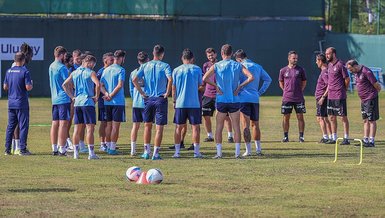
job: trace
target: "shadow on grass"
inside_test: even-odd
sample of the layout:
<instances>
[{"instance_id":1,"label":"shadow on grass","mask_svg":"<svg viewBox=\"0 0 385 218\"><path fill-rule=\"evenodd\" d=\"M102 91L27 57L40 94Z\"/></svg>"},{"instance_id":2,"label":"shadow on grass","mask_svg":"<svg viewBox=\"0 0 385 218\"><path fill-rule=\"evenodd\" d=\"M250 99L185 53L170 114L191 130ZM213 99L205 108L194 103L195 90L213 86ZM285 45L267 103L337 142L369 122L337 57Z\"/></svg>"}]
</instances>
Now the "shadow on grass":
<instances>
[{"instance_id":1,"label":"shadow on grass","mask_svg":"<svg viewBox=\"0 0 385 218\"><path fill-rule=\"evenodd\" d=\"M73 192L77 191L75 189L65 188L26 188L24 189L11 189L7 190L10 192L19 193L37 193L42 192L40 193L53 192Z\"/></svg>"}]
</instances>

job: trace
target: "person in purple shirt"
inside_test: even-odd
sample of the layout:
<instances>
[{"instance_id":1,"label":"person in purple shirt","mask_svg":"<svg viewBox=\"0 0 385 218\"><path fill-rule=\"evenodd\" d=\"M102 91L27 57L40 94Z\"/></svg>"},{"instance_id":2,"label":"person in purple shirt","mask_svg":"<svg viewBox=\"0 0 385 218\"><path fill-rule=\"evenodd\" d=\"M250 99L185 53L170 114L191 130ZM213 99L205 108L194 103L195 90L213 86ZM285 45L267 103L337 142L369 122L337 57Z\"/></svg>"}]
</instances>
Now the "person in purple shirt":
<instances>
[{"instance_id":1,"label":"person in purple shirt","mask_svg":"<svg viewBox=\"0 0 385 218\"><path fill-rule=\"evenodd\" d=\"M319 76L317 82L315 93L316 103L316 114L317 120L320 126L323 136L319 142L320 143L326 143L330 140L332 140L331 135L331 128L327 113L327 98L328 74L326 57L325 55L321 53L316 56L316 64L321 71Z\"/></svg>"},{"instance_id":2,"label":"person in purple shirt","mask_svg":"<svg viewBox=\"0 0 385 218\"><path fill-rule=\"evenodd\" d=\"M202 99L202 114L205 128L207 132L207 138L204 139L204 142L212 142L215 140L213 139L211 119L216 109L215 107L216 101L215 102L217 90L216 92L216 87L204 82L202 83L205 87L204 93ZM207 48L205 51L208 61L203 64L203 76L217 61L217 56L216 51L212 48ZM227 129L228 133L228 143L233 143L234 142L232 130L232 123L228 115L225 120L225 125ZM210 78L209 77L210 81L215 83L215 73Z\"/></svg>"},{"instance_id":3,"label":"person in purple shirt","mask_svg":"<svg viewBox=\"0 0 385 218\"><path fill-rule=\"evenodd\" d=\"M364 121L364 136L363 141L365 147L375 147L375 137L377 128L376 122L379 118L378 93L381 89L381 86L370 69L365 66L359 64L354 60L349 60L346 65L347 69L354 74L355 78L357 91L359 96L361 100L361 110L362 118Z\"/></svg>"},{"instance_id":4,"label":"person in purple shirt","mask_svg":"<svg viewBox=\"0 0 385 218\"><path fill-rule=\"evenodd\" d=\"M334 144L337 139L337 121L336 117L340 116L343 124L344 132L344 139L340 145L349 145L350 143L348 139L349 131L349 122L347 116L347 112L346 97L347 99L346 91L349 86L350 80L348 73L343 62L336 57L336 49L330 46L325 53L328 63L328 104L327 104L329 119L330 117L332 136L332 140L329 140L328 144Z\"/></svg>"},{"instance_id":5,"label":"person in purple shirt","mask_svg":"<svg viewBox=\"0 0 385 218\"><path fill-rule=\"evenodd\" d=\"M298 59L298 54L294 51L290 51L288 54L288 65L280 70L279 77L279 83L280 87L283 91L283 96L282 101L281 112L283 115L283 120L282 127L283 125L284 136L281 142L288 142L289 140L288 134L289 130L289 126L290 116L294 107L297 116L299 133L299 140L301 143L304 142L304 134L305 122L303 117L303 113L306 113L305 101L304 99L303 90L305 89L307 80L305 72L303 68L297 65Z\"/></svg>"},{"instance_id":6,"label":"person in purple shirt","mask_svg":"<svg viewBox=\"0 0 385 218\"><path fill-rule=\"evenodd\" d=\"M23 156L32 154L27 150L27 143L29 124L29 110L28 91L32 90L33 87L29 72L24 66L26 59L25 54L21 52L17 52L14 59L15 63L15 66L11 68L6 72L5 79L3 86L3 90L8 91L8 124L6 132L5 149L5 155L12 155L11 150L12 138L15 130L18 124L20 130L20 151L19 155Z\"/></svg>"}]
</instances>

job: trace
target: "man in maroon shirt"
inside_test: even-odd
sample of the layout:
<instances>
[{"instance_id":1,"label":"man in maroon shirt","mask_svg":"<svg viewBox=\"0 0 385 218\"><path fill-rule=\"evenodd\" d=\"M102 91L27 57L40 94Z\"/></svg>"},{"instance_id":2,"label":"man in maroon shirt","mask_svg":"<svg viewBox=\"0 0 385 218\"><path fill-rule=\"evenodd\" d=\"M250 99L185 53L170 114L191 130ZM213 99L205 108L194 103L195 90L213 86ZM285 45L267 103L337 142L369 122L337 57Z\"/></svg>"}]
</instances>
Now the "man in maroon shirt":
<instances>
[{"instance_id":1,"label":"man in maroon shirt","mask_svg":"<svg viewBox=\"0 0 385 218\"><path fill-rule=\"evenodd\" d=\"M212 142L214 141L212 133L211 117L212 117L216 109L215 107L216 93L216 87L204 82L203 83L205 86L205 90L202 99L202 115L204 119L204 125L207 132L208 137L203 140L206 142ZM217 54L213 48L207 48L205 52L208 62L204 63L202 70L204 75L210 68L213 65L217 62ZM232 125L228 115L225 120L225 124L228 131L228 143L234 143L232 132ZM215 73L209 79L210 81L215 82Z\"/></svg>"},{"instance_id":2,"label":"man in maroon shirt","mask_svg":"<svg viewBox=\"0 0 385 218\"><path fill-rule=\"evenodd\" d=\"M349 122L347 116L347 111L346 100L347 98L346 91L349 86L350 80L349 76L345 67L344 63L336 57L336 49L330 46L325 53L328 62L328 114L330 118L332 135L332 140L329 140L328 144L334 144L337 139L337 121L336 116L340 116L343 124L344 132L344 139L341 145L349 145L350 143L348 139L349 133Z\"/></svg>"},{"instance_id":3,"label":"man in maroon shirt","mask_svg":"<svg viewBox=\"0 0 385 218\"><path fill-rule=\"evenodd\" d=\"M381 89L381 86L370 69L365 66L359 64L354 60L349 60L346 65L349 71L355 75L356 86L358 94L361 100L361 111L362 117L364 121L364 137L363 139L365 147L375 147L376 122L379 118L378 93Z\"/></svg>"},{"instance_id":4,"label":"man in maroon shirt","mask_svg":"<svg viewBox=\"0 0 385 218\"><path fill-rule=\"evenodd\" d=\"M321 71L317 81L316 89L315 93L316 103L316 112L317 120L320 126L323 136L321 140L320 139L320 143L327 143L329 140L329 136L331 140L331 126L328 118L327 111L327 96L328 76L327 63L326 58L324 54L318 54L316 57L316 63L318 67Z\"/></svg>"},{"instance_id":5,"label":"man in maroon shirt","mask_svg":"<svg viewBox=\"0 0 385 218\"><path fill-rule=\"evenodd\" d=\"M282 102L281 112L283 115L283 122L282 124L284 133L284 137L281 142L288 142L289 138L288 136L290 116L294 107L297 116L299 133L299 140L301 143L304 142L304 132L305 124L303 116L303 113L306 113L305 102L304 98L303 91L306 85L306 76L305 72L303 68L297 65L298 59L298 54L294 51L290 51L288 54L288 65L280 70L279 77L279 83L280 87L283 91L283 95Z\"/></svg>"}]
</instances>

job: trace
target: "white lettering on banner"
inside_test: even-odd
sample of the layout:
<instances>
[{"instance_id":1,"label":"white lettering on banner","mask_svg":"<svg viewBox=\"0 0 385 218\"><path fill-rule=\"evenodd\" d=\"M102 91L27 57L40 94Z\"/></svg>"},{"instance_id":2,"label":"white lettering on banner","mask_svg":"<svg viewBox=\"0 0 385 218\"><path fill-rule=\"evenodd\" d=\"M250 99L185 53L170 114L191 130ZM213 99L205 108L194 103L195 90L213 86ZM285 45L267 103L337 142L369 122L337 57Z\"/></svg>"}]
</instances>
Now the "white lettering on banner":
<instances>
[{"instance_id":1,"label":"white lettering on banner","mask_svg":"<svg viewBox=\"0 0 385 218\"><path fill-rule=\"evenodd\" d=\"M33 60L44 60L44 38L0 38L0 60L13 60L16 52L20 51L20 47L24 42L31 46L33 50Z\"/></svg>"}]
</instances>

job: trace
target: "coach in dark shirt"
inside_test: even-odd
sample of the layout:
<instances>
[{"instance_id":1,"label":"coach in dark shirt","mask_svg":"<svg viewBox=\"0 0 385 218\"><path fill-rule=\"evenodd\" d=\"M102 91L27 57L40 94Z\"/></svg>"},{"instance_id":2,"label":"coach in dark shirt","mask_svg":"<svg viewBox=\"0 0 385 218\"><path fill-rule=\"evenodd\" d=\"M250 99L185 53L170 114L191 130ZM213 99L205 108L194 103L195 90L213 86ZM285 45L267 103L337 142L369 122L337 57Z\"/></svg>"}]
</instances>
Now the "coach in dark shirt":
<instances>
[{"instance_id":1,"label":"coach in dark shirt","mask_svg":"<svg viewBox=\"0 0 385 218\"><path fill-rule=\"evenodd\" d=\"M23 156L26 155L31 155L27 148L27 141L29 125L29 112L28 91L32 90L32 81L30 77L29 71L24 66L26 59L25 54L18 52L15 56L15 66L9 69L6 73L4 84L3 86L4 90L8 91L8 124L6 132L5 155L11 155L11 150L12 136L17 125L19 125L20 131L20 151L19 155Z\"/></svg>"}]
</instances>

